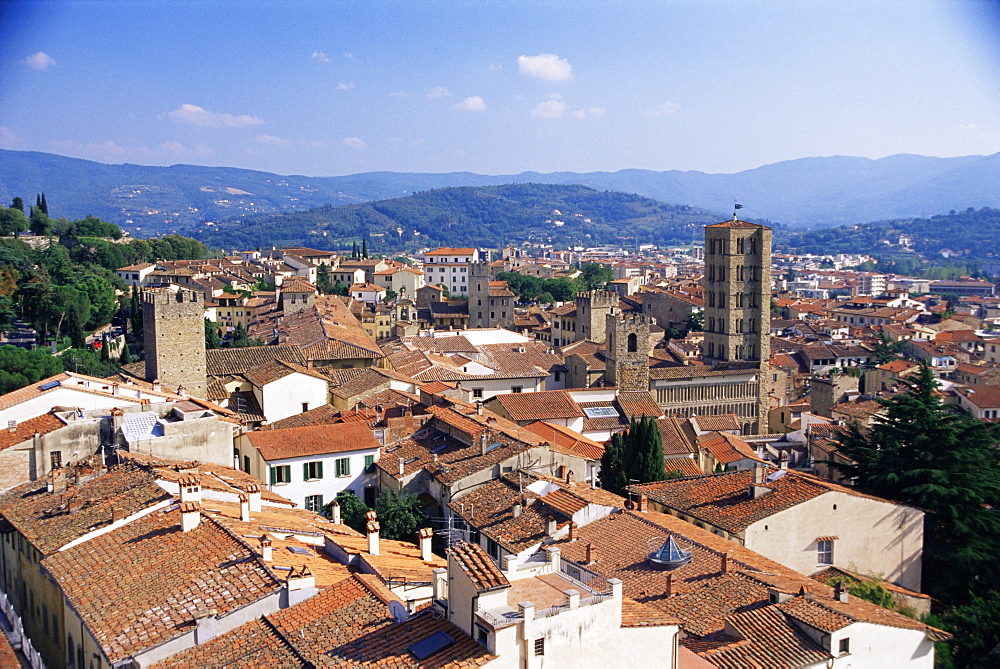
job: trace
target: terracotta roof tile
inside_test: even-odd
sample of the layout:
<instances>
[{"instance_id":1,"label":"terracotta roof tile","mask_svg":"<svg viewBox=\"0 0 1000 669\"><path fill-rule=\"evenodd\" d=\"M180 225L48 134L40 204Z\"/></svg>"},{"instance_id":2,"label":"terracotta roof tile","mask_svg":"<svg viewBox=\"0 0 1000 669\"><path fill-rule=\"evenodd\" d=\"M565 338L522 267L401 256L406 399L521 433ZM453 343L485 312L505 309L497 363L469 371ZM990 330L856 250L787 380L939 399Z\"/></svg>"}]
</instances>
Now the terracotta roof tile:
<instances>
[{"instance_id":1,"label":"terracotta roof tile","mask_svg":"<svg viewBox=\"0 0 1000 669\"><path fill-rule=\"evenodd\" d=\"M246 545L211 519L203 516L199 525L188 532L181 532L179 510L154 512L70 549L50 555L42 561L42 566L55 580L111 662L116 663L144 650L190 631L194 625L193 615L205 609L215 609L221 617L278 590L282 585L274 574Z\"/></svg>"},{"instance_id":2,"label":"terracotta roof tile","mask_svg":"<svg viewBox=\"0 0 1000 669\"><path fill-rule=\"evenodd\" d=\"M252 347L213 349L206 350L207 372L209 376L221 376L241 374L256 367L278 360L282 360L298 364L305 364L305 358L296 346L253 346Z\"/></svg>"},{"instance_id":3,"label":"terracotta roof tile","mask_svg":"<svg viewBox=\"0 0 1000 669\"><path fill-rule=\"evenodd\" d=\"M264 459L270 461L295 457L309 456L369 449L378 450L380 445L370 428L364 423L343 423L334 425L325 424L252 432L245 435L251 445L258 449Z\"/></svg>"},{"instance_id":4,"label":"terracotta roof tile","mask_svg":"<svg viewBox=\"0 0 1000 669\"><path fill-rule=\"evenodd\" d=\"M45 435L67 426L64 422L53 414L49 413L17 423L16 427L12 430L4 426L0 434L0 450L6 449L32 439L35 434Z\"/></svg>"},{"instance_id":5,"label":"terracotta roof tile","mask_svg":"<svg viewBox=\"0 0 1000 669\"><path fill-rule=\"evenodd\" d=\"M503 587L509 587L510 583L484 549L478 544L463 542L452 546L449 550L449 554L469 576L479 591L496 589Z\"/></svg>"},{"instance_id":6,"label":"terracotta roof tile","mask_svg":"<svg viewBox=\"0 0 1000 669\"><path fill-rule=\"evenodd\" d=\"M562 418L584 417L585 413L566 391L561 390L527 393L514 393L497 395L495 399L515 422Z\"/></svg>"}]
</instances>

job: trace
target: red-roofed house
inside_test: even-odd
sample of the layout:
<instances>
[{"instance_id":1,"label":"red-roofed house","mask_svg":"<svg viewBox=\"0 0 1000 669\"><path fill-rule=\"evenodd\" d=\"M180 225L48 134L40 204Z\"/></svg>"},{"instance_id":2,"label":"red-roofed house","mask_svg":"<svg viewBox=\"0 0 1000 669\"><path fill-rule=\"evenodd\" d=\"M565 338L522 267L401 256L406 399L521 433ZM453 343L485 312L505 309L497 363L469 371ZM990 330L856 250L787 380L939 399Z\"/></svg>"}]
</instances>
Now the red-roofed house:
<instances>
[{"instance_id":1,"label":"red-roofed house","mask_svg":"<svg viewBox=\"0 0 1000 669\"><path fill-rule=\"evenodd\" d=\"M243 433L235 442L243 470L257 477L274 491L311 511L319 512L324 505L334 500L338 492L349 491L367 501L374 501L376 478L370 474L379 457L380 443L366 421L332 424L327 424Z\"/></svg>"}]
</instances>

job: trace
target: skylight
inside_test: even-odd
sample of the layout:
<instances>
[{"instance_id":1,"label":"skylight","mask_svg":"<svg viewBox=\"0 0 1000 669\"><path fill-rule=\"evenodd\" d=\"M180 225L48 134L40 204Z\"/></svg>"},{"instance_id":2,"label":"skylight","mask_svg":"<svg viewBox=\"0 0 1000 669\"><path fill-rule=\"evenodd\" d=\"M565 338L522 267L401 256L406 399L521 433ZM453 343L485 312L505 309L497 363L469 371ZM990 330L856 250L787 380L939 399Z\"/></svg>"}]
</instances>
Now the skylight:
<instances>
[{"instance_id":1,"label":"skylight","mask_svg":"<svg viewBox=\"0 0 1000 669\"><path fill-rule=\"evenodd\" d=\"M455 643L455 640L449 635L442 631L438 631L426 638L408 647L407 650L419 660L423 660Z\"/></svg>"},{"instance_id":2,"label":"skylight","mask_svg":"<svg viewBox=\"0 0 1000 669\"><path fill-rule=\"evenodd\" d=\"M775 481L786 475L788 470L780 469L779 470L771 474L766 478L766 482L770 483Z\"/></svg>"},{"instance_id":3,"label":"skylight","mask_svg":"<svg viewBox=\"0 0 1000 669\"><path fill-rule=\"evenodd\" d=\"M311 553L306 549L299 546L287 546L288 550L296 554L304 555L308 555Z\"/></svg>"},{"instance_id":4,"label":"skylight","mask_svg":"<svg viewBox=\"0 0 1000 669\"><path fill-rule=\"evenodd\" d=\"M618 417L618 412L614 407L608 406L602 406L600 407L588 407L583 409L587 417L591 418Z\"/></svg>"},{"instance_id":5,"label":"skylight","mask_svg":"<svg viewBox=\"0 0 1000 669\"><path fill-rule=\"evenodd\" d=\"M496 449L502 445L500 442L495 442L487 447L486 449L486 453L492 452L492 451Z\"/></svg>"}]
</instances>

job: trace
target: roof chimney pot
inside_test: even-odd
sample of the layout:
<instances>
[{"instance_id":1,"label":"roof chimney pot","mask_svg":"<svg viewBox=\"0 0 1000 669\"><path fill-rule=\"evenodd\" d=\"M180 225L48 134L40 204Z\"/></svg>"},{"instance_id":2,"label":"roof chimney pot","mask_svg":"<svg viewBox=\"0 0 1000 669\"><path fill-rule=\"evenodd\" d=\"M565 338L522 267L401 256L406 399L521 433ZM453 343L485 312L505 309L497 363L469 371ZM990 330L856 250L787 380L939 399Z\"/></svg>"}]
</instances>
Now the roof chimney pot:
<instances>
[{"instance_id":1,"label":"roof chimney pot","mask_svg":"<svg viewBox=\"0 0 1000 669\"><path fill-rule=\"evenodd\" d=\"M200 523L200 503L189 501L180 503L181 523L181 528L183 532L188 532L198 527Z\"/></svg>"}]
</instances>

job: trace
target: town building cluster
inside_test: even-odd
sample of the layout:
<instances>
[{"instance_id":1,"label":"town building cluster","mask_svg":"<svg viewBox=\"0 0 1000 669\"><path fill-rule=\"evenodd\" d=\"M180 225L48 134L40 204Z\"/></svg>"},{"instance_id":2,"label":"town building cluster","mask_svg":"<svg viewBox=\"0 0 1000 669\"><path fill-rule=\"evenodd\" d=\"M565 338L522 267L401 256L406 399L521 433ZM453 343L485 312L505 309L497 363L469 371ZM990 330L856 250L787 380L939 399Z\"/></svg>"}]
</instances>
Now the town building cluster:
<instances>
[{"instance_id":1,"label":"town building cluster","mask_svg":"<svg viewBox=\"0 0 1000 669\"><path fill-rule=\"evenodd\" d=\"M865 258L773 256L770 228L734 219L705 227L705 245L675 250L441 248L394 259L348 258L308 248L258 250L210 260L162 262L124 267L117 273L141 294L144 359L103 380L68 371L0 398L0 587L0 605L16 652L31 666L84 668L230 666L538 667L934 667L934 645L950 635L917 620L931 602L921 591L924 511L858 492L837 471L837 435L850 423L869 424L907 377L926 363L939 379L942 399L984 420L1000 420L1000 299L983 280L931 281L843 269ZM663 442L665 481L629 484L624 498L601 488L605 443L639 419L651 420ZM576 279L587 261L610 266L614 279L555 304L527 303L499 274ZM431 521L407 541L382 537L384 518L369 510L360 529L345 522L348 502L374 509L383 494L416 499ZM892 594L894 607L881 607L847 592L852 581L876 582ZM206 321L228 339L239 331L256 345L205 350Z\"/></svg>"}]
</instances>

